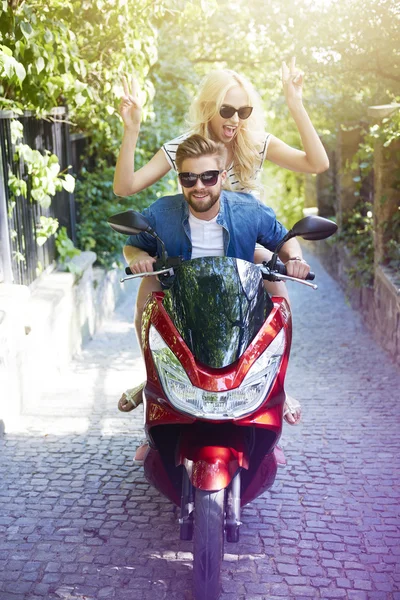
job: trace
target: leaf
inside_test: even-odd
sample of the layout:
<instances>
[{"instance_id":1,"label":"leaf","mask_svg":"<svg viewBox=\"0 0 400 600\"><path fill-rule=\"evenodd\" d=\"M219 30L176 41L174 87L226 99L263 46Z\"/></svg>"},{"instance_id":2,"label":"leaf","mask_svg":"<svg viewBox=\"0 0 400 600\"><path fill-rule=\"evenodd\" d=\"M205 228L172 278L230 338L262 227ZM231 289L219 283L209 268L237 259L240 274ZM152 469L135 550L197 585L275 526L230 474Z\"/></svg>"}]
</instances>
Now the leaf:
<instances>
[{"instance_id":1,"label":"leaf","mask_svg":"<svg viewBox=\"0 0 400 600\"><path fill-rule=\"evenodd\" d=\"M58 162L58 160L56 164L54 161L49 164L48 168L52 177L57 177L60 171L60 166Z\"/></svg>"},{"instance_id":2,"label":"leaf","mask_svg":"<svg viewBox=\"0 0 400 600\"><path fill-rule=\"evenodd\" d=\"M42 200L40 201L40 205L44 208L49 208L51 204L51 198L49 195L45 194L44 193Z\"/></svg>"},{"instance_id":3,"label":"leaf","mask_svg":"<svg viewBox=\"0 0 400 600\"><path fill-rule=\"evenodd\" d=\"M12 57L13 54L11 49L6 46L2 45L0 45L0 50L5 54L8 56Z\"/></svg>"},{"instance_id":4,"label":"leaf","mask_svg":"<svg viewBox=\"0 0 400 600\"><path fill-rule=\"evenodd\" d=\"M45 195L42 189L41 188L37 188L32 190L31 191L31 197L38 202L41 203L44 196Z\"/></svg>"},{"instance_id":5,"label":"leaf","mask_svg":"<svg viewBox=\"0 0 400 600\"><path fill-rule=\"evenodd\" d=\"M87 98L81 94L80 92L74 96L75 100L75 101L78 107L80 107L86 102Z\"/></svg>"},{"instance_id":6,"label":"leaf","mask_svg":"<svg viewBox=\"0 0 400 600\"><path fill-rule=\"evenodd\" d=\"M3 72L7 78L11 79L13 74L14 67L13 62L14 61L13 57L9 57L8 55L4 55L3 54L2 59Z\"/></svg>"},{"instance_id":7,"label":"leaf","mask_svg":"<svg viewBox=\"0 0 400 600\"><path fill-rule=\"evenodd\" d=\"M46 28L44 35L44 40L45 38L46 43L49 43L53 41L54 37L52 33L49 29Z\"/></svg>"},{"instance_id":8,"label":"leaf","mask_svg":"<svg viewBox=\"0 0 400 600\"><path fill-rule=\"evenodd\" d=\"M16 75L20 83L25 79L26 75L26 71L23 65L20 63L16 61L14 67Z\"/></svg>"},{"instance_id":9,"label":"leaf","mask_svg":"<svg viewBox=\"0 0 400 600\"><path fill-rule=\"evenodd\" d=\"M74 193L73 192L75 188L75 180L73 176L69 174L66 174L62 183L65 190L70 193Z\"/></svg>"},{"instance_id":10,"label":"leaf","mask_svg":"<svg viewBox=\"0 0 400 600\"><path fill-rule=\"evenodd\" d=\"M15 54L16 56L21 55L21 57L24 57L26 46L25 42L22 40L20 40L16 42L15 47Z\"/></svg>"},{"instance_id":11,"label":"leaf","mask_svg":"<svg viewBox=\"0 0 400 600\"><path fill-rule=\"evenodd\" d=\"M43 246L45 242L46 242L48 238L46 234L44 232L38 231L36 235L36 242L39 247Z\"/></svg>"},{"instance_id":12,"label":"leaf","mask_svg":"<svg viewBox=\"0 0 400 600\"><path fill-rule=\"evenodd\" d=\"M44 69L45 65L45 64L44 60L42 56L39 56L36 60L36 66L38 74Z\"/></svg>"},{"instance_id":13,"label":"leaf","mask_svg":"<svg viewBox=\"0 0 400 600\"><path fill-rule=\"evenodd\" d=\"M10 124L11 135L12 143L15 145L23 136L23 124L16 120L12 120Z\"/></svg>"},{"instance_id":14,"label":"leaf","mask_svg":"<svg viewBox=\"0 0 400 600\"><path fill-rule=\"evenodd\" d=\"M34 34L34 32L29 22L21 22L20 24L20 28L24 36L28 41Z\"/></svg>"}]
</instances>

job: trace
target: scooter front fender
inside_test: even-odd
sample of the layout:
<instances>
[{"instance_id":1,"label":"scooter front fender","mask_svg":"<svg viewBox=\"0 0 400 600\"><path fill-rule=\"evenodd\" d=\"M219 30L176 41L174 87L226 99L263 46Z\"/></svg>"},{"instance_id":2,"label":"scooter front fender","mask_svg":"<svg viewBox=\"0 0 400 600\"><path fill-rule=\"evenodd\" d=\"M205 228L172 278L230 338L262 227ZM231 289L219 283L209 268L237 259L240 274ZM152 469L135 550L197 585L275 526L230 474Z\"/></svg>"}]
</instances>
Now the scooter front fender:
<instances>
[{"instance_id":1,"label":"scooter front fender","mask_svg":"<svg viewBox=\"0 0 400 600\"><path fill-rule=\"evenodd\" d=\"M207 444L191 430L182 435L178 448L177 464L184 466L191 482L194 487L206 491L212 491L226 488L239 468L248 469L248 462L249 458L244 440L244 433L238 428L237 432L217 444L210 439Z\"/></svg>"}]
</instances>

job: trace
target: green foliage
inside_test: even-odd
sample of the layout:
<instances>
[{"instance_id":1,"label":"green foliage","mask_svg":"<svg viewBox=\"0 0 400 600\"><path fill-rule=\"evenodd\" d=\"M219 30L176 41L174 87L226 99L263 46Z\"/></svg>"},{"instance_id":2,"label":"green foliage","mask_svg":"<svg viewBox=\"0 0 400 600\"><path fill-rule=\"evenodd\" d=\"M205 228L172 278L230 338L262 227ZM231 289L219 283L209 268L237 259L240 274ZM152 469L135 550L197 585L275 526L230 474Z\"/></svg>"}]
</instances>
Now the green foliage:
<instances>
[{"instance_id":1,"label":"green foliage","mask_svg":"<svg viewBox=\"0 0 400 600\"><path fill-rule=\"evenodd\" d=\"M21 86L22 83L26 76L26 71L23 65L14 58L13 55L12 50L6 46L0 44L0 78L8 80L10 84L17 86Z\"/></svg>"},{"instance_id":2,"label":"green foliage","mask_svg":"<svg viewBox=\"0 0 400 600\"><path fill-rule=\"evenodd\" d=\"M342 228L340 232L336 237L337 244L343 242L348 250L353 261L352 267L348 271L349 278L355 287L366 286L372 287L374 278L374 252L373 229L373 219L372 206L370 203L360 202L351 213L344 216Z\"/></svg>"},{"instance_id":3,"label":"green foliage","mask_svg":"<svg viewBox=\"0 0 400 600\"><path fill-rule=\"evenodd\" d=\"M387 238L389 238L386 247L386 264L398 273L400 272L400 206L394 214L391 219L384 224L384 230Z\"/></svg>"},{"instance_id":4,"label":"green foliage","mask_svg":"<svg viewBox=\"0 0 400 600\"><path fill-rule=\"evenodd\" d=\"M42 215L40 218L40 226L36 233L36 241L39 246L41 246L46 242L48 238L55 234L58 228L59 224L58 220L51 217L47 217Z\"/></svg>"},{"instance_id":5,"label":"green foliage","mask_svg":"<svg viewBox=\"0 0 400 600\"><path fill-rule=\"evenodd\" d=\"M27 177L26 181L14 175L10 169L8 175L8 185L10 193L9 212L13 211L18 200L21 196L35 201L45 209L50 206L52 197L63 188L72 193L75 186L75 179L67 173L60 173L60 166L57 156L47 151L43 154L27 145L19 142L23 136L23 125L14 119L11 123L11 137L15 150L14 160L17 161L22 159ZM36 233L36 241L39 246L43 246L47 239L56 233L58 226L58 220L51 217L41 216ZM18 253L17 259L21 260L22 253Z\"/></svg>"},{"instance_id":6,"label":"green foliage","mask_svg":"<svg viewBox=\"0 0 400 600\"><path fill-rule=\"evenodd\" d=\"M146 5L132 0L103 0L79 2L75 0L38 0L34 3L22 2L0 2L0 68L5 80L0 86L0 108L30 109L42 114L53 107L68 104L70 118L79 131L90 131L93 147L105 153L117 151L121 136L121 125L117 112L118 98L122 90L121 76L134 70L143 84L144 98L146 102L145 117L151 108L151 101L154 91L151 81L145 81L149 68L157 60L156 32L152 19L161 19L173 2L157 0Z\"/></svg>"},{"instance_id":7,"label":"green foliage","mask_svg":"<svg viewBox=\"0 0 400 600\"><path fill-rule=\"evenodd\" d=\"M75 181L73 177L67 173L61 173L58 157L46 150L43 154L27 145L22 143L16 143L23 135L23 125L17 121L11 121L11 133L12 141L15 145L15 152L14 161L22 159L28 176L30 193L30 197L35 200L44 208L48 208L51 202L51 198L58 191L64 189L71 193L74 191ZM17 178L10 170L9 177L9 188L14 195L22 195L27 197L27 186L25 181Z\"/></svg>"},{"instance_id":8,"label":"green foliage","mask_svg":"<svg viewBox=\"0 0 400 600\"><path fill-rule=\"evenodd\" d=\"M289 228L295 223L303 217L304 199L304 186L303 177L296 173L280 169L274 165L270 165L264 170L262 178L262 183L264 191L264 202L273 208L279 221Z\"/></svg>"},{"instance_id":9,"label":"green foliage","mask_svg":"<svg viewBox=\"0 0 400 600\"><path fill-rule=\"evenodd\" d=\"M121 265L122 253L122 248L124 241L123 236L114 232L108 224L107 219L110 215L125 211L132 206L128 199L115 198L112 188L114 169L103 163L99 163L97 171L90 173L84 170L81 177L77 182L76 191L76 199L78 207L79 222L77 226L77 233L78 245L84 250L96 251L98 263L110 269L116 263ZM139 209L142 207L137 205Z\"/></svg>"},{"instance_id":10,"label":"green foliage","mask_svg":"<svg viewBox=\"0 0 400 600\"><path fill-rule=\"evenodd\" d=\"M63 188L70 192L74 191L75 180L70 174L60 173L60 167L58 157L46 150L43 155L38 150L34 150L26 144L18 144L15 148L15 160L22 158L26 167L30 185L30 197L35 200L44 208L48 208L51 203L51 199L57 191L61 191ZM22 189L22 185L19 179L19 189ZM14 180L10 187L13 191Z\"/></svg>"},{"instance_id":11,"label":"green foliage","mask_svg":"<svg viewBox=\"0 0 400 600\"><path fill-rule=\"evenodd\" d=\"M71 261L72 258L79 255L81 251L75 247L73 242L68 236L66 228L62 227L56 234L56 248L59 262L65 269L76 275L81 275L81 269Z\"/></svg>"},{"instance_id":12,"label":"green foliage","mask_svg":"<svg viewBox=\"0 0 400 600\"><path fill-rule=\"evenodd\" d=\"M392 144L400 139L400 112L397 107L392 115L369 127L364 127L363 132L363 141L360 145L349 166L353 173L358 173L352 178L356 185L355 196L362 196L363 188L373 168L373 161L375 148L377 143L381 144L387 159L392 160L398 158L398 152L392 150ZM400 270L400 209L398 209L391 219L381 224L384 232L384 236L387 241L385 245L385 264L396 270ZM400 167L391 174L392 183L392 187L399 192L400 190ZM358 212L357 207L355 210L355 219Z\"/></svg>"},{"instance_id":13,"label":"green foliage","mask_svg":"<svg viewBox=\"0 0 400 600\"><path fill-rule=\"evenodd\" d=\"M267 129L290 145L301 147L295 123L290 117L283 97L279 73L281 60L296 54L298 64L305 72L305 104L319 133L327 139L335 135L337 124L365 117L367 105L386 103L400 98L400 66L398 6L394 0L342 0L313 3L307 0L270 0L267 8L262 0L200 0L155 0L148 2L133 0L57 0L28 2L0 1L0 108L17 110L30 109L42 114L57 105L67 105L73 129L90 134L92 151L101 165L95 174L82 173L82 185L89 197L85 201L78 189L81 217L80 244L99 250L99 260L109 264L118 253L119 242L107 253L107 240L114 240L100 219L134 202L113 198L111 190L112 171L101 162L107 158L108 164L114 164L122 136L122 127L118 112L121 75L135 72L143 91L143 121L136 157L136 169L146 163L165 141L175 137L185 128L184 117L201 77L213 68L228 67L239 71L252 80L262 96L267 117ZM302 215L303 187L301 176L278 169L271 169L266 178L267 202L271 199L279 216L290 225ZM48 203L55 182L48 183L56 169L50 155L44 155L38 175L37 202ZM175 190L175 177L171 176L133 198L136 207L147 205L157 197ZM359 192L362 197L362 182L371 164L371 145L367 140L357 161ZM392 119L379 127L388 145L399 136L399 123ZM15 193L24 193L23 181L10 178ZM88 212L91 206L96 208L96 214ZM21 156L30 152L21 148Z\"/></svg>"}]
</instances>

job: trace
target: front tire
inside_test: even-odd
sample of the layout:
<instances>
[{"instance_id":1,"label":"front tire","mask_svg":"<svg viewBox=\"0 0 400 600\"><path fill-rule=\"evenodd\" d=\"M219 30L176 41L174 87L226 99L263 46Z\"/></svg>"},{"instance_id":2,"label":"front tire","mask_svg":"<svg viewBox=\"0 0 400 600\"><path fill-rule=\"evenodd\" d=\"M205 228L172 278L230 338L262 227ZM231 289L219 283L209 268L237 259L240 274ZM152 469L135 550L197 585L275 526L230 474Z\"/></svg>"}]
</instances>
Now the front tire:
<instances>
[{"instance_id":1,"label":"front tire","mask_svg":"<svg viewBox=\"0 0 400 600\"><path fill-rule=\"evenodd\" d=\"M195 489L194 529L193 566L194 596L195 600L218 600L220 593L220 577L224 548L225 489L216 492L212 492Z\"/></svg>"}]
</instances>

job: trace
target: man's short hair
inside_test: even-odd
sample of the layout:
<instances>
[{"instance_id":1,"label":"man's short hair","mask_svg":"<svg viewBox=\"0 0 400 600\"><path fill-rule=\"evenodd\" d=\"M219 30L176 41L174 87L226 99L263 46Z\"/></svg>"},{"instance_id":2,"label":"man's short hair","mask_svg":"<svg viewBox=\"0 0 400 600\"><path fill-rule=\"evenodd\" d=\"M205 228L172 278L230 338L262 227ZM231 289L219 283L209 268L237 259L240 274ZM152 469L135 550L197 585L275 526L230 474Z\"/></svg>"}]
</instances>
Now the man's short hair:
<instances>
[{"instance_id":1,"label":"man's short hair","mask_svg":"<svg viewBox=\"0 0 400 600\"><path fill-rule=\"evenodd\" d=\"M179 172L180 171L184 160L188 158L196 158L204 156L214 156L217 160L218 165L220 169L224 169L226 161L226 149L223 143L206 138L198 134L193 134L181 143L177 148L175 161Z\"/></svg>"}]
</instances>

